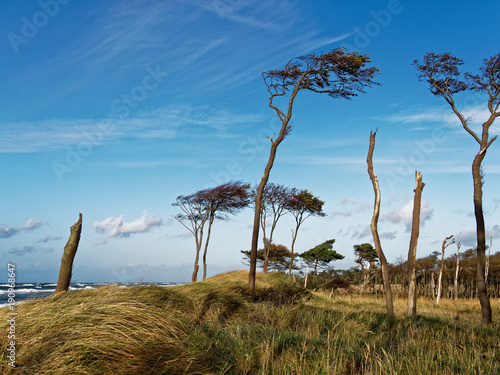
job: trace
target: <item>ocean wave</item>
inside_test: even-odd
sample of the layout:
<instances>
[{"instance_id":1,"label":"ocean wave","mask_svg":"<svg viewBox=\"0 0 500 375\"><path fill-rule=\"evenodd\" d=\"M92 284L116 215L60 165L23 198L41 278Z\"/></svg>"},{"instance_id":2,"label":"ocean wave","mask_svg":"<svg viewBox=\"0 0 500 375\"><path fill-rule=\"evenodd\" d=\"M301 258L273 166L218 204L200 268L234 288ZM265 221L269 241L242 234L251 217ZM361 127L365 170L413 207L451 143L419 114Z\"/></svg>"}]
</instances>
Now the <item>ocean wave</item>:
<instances>
[{"instance_id":1,"label":"ocean wave","mask_svg":"<svg viewBox=\"0 0 500 375\"><path fill-rule=\"evenodd\" d=\"M55 292L55 289L42 289L26 288L16 289L18 288L14 289L14 293L17 295L20 294L39 293L46 293ZM0 290L0 295L5 295L9 294L9 291L7 290Z\"/></svg>"},{"instance_id":2,"label":"ocean wave","mask_svg":"<svg viewBox=\"0 0 500 375\"><path fill-rule=\"evenodd\" d=\"M82 290L91 290L96 289L95 287L87 285L81 284L77 284L75 285L79 285L83 286L79 288L71 286L70 285L69 290L75 291Z\"/></svg>"}]
</instances>

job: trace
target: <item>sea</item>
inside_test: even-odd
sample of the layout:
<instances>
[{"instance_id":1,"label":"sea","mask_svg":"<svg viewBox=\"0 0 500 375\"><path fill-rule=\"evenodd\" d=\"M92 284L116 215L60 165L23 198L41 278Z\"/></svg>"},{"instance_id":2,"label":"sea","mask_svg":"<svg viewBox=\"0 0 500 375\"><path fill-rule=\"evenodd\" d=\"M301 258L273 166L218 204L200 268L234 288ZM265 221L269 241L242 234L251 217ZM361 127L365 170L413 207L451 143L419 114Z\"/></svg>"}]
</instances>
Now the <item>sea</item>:
<instances>
[{"instance_id":1,"label":"sea","mask_svg":"<svg viewBox=\"0 0 500 375\"><path fill-rule=\"evenodd\" d=\"M42 298L50 295L54 293L57 285L56 283L16 283L14 290L15 294L14 301L15 299L16 304L30 298ZM70 292L73 291L95 289L101 286L109 285L131 286L140 284L138 283L71 283L69 288ZM8 306L9 290L10 286L7 284L0 284L0 309ZM182 283L166 282L164 283L140 283L144 285L154 285L162 287L169 287L175 285L184 284Z\"/></svg>"}]
</instances>

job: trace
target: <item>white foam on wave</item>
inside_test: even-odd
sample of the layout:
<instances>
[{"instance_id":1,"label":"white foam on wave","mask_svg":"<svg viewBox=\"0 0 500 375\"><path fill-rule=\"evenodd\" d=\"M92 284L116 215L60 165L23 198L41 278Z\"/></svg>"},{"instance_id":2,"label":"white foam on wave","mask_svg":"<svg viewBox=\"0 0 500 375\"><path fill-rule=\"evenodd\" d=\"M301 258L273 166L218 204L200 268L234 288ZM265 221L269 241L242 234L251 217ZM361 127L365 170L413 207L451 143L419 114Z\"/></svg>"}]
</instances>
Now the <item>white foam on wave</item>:
<instances>
[{"instance_id":1,"label":"white foam on wave","mask_svg":"<svg viewBox=\"0 0 500 375\"><path fill-rule=\"evenodd\" d=\"M82 284L79 288L71 286L70 285L69 290L73 291L86 290L91 290L96 289L95 287L87 285Z\"/></svg>"}]
</instances>

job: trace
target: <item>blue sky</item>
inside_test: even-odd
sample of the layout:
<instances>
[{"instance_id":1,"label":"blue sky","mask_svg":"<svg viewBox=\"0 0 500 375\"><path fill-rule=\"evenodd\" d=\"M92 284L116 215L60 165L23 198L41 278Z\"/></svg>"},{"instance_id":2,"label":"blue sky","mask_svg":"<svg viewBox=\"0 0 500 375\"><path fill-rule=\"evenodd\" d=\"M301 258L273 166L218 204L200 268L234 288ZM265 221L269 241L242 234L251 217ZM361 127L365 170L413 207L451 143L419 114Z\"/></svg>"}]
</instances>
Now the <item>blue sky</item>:
<instances>
[{"instance_id":1,"label":"blue sky","mask_svg":"<svg viewBox=\"0 0 500 375\"><path fill-rule=\"evenodd\" d=\"M171 205L178 196L231 180L241 180L255 184L260 180L269 153L269 139L281 125L268 104L268 95L260 73L283 67L292 57L328 51L341 45L369 55L382 74L376 79L382 84L349 101L301 91L295 102L292 134L280 145L270 181L309 190L325 201L326 218L308 218L298 235L296 249L300 253L330 238L336 238L335 249L346 257L335 264L338 269L353 266L353 245L373 241L368 226L372 216L373 190L365 167L370 130L378 129L373 165L383 194L379 229L388 261L407 256L415 170L422 171L424 183L421 229L417 257L440 249L443 238L456 233L467 248L474 246L471 163L478 146L463 129L444 100L433 96L418 79L411 61L422 58L426 52L450 52L465 61L464 71L476 72L484 59L498 53L498 1L457 2L413 1L250 1L243 0L131 1L5 0L0 3L0 158L0 252L7 279L7 262L16 263L19 281L57 281L61 255L71 227L83 213L82 237L74 266L73 281L188 281L194 258L194 238L173 217L179 211ZM208 257L209 275L244 267L239 250L250 248L252 212L248 209L227 222L215 222ZM485 162L484 206L487 231L493 233L493 252L500 239L500 140L490 147ZM473 118L475 130L487 116L484 97L472 94L457 96L458 107ZM292 219L286 216L278 224L275 241L290 247ZM499 120L491 129L492 134L500 133Z\"/></svg>"}]
</instances>

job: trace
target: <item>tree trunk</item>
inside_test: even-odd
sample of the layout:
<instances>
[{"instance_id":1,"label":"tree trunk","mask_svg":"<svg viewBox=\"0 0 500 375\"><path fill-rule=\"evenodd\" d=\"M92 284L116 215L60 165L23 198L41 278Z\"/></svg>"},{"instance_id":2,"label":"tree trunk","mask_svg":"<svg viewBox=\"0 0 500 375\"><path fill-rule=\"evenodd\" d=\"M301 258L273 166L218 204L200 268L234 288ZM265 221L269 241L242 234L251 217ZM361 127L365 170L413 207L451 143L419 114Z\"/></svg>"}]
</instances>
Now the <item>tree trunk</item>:
<instances>
[{"instance_id":1,"label":"tree trunk","mask_svg":"<svg viewBox=\"0 0 500 375\"><path fill-rule=\"evenodd\" d=\"M435 284L435 274L433 271L431 274L431 294L434 306L436 303Z\"/></svg>"},{"instance_id":2,"label":"tree trunk","mask_svg":"<svg viewBox=\"0 0 500 375\"><path fill-rule=\"evenodd\" d=\"M285 136L285 134L291 114L286 118L282 125L279 135L276 140L272 142L269 159L262 178L258 188L255 200L255 210L253 228L251 249L250 258L249 283L249 289L252 293L255 289L257 255L258 240L259 234L260 218L263 190L269 178L270 172L275 160L277 148ZM293 100L293 96L290 100Z\"/></svg>"},{"instance_id":3,"label":"tree trunk","mask_svg":"<svg viewBox=\"0 0 500 375\"><path fill-rule=\"evenodd\" d=\"M279 144L278 139L272 143L269 159L262 178L258 188L255 200L255 210L253 228L251 249L250 256L249 285L250 292L254 292L255 288L256 269L257 259L257 252L259 232L262 197L264 188L269 178L270 172L276 156L276 150Z\"/></svg>"},{"instance_id":4,"label":"tree trunk","mask_svg":"<svg viewBox=\"0 0 500 375\"><path fill-rule=\"evenodd\" d=\"M304 284L304 288L308 287L307 286L308 276L308 271L309 267L307 265L306 271Z\"/></svg>"},{"instance_id":5,"label":"tree trunk","mask_svg":"<svg viewBox=\"0 0 500 375\"><path fill-rule=\"evenodd\" d=\"M488 255L486 259L485 270L485 281L487 285L489 269L491 251L492 243L492 231L490 234L490 245L488 249Z\"/></svg>"},{"instance_id":6,"label":"tree trunk","mask_svg":"<svg viewBox=\"0 0 500 375\"><path fill-rule=\"evenodd\" d=\"M291 276L292 269L293 265L294 257L294 247L298 231L298 230L300 226L300 222L299 222L296 227L296 229L294 233L292 230L292 237L291 254L291 258L289 266L289 276ZM302 219L302 215L301 214L300 220Z\"/></svg>"},{"instance_id":7,"label":"tree trunk","mask_svg":"<svg viewBox=\"0 0 500 375\"><path fill-rule=\"evenodd\" d=\"M390 282L390 278L388 268L387 261L382 249L377 227L380 210L380 204L381 196L377 178L373 171L373 161L372 161L375 142L376 131L370 133L370 144L367 159L368 169L368 173L372 182L375 194L374 210L371 225L371 230L374 240L376 252L381 264L382 273L387 311L390 316L394 314L392 294Z\"/></svg>"},{"instance_id":8,"label":"tree trunk","mask_svg":"<svg viewBox=\"0 0 500 375\"><path fill-rule=\"evenodd\" d=\"M408 296L407 315L416 315L416 303L417 297L416 282L415 267L416 253L419 234L421 199L422 191L425 185L422 181L422 176L420 171L416 171L416 187L414 191L414 199L412 223L412 229L408 257Z\"/></svg>"},{"instance_id":9,"label":"tree trunk","mask_svg":"<svg viewBox=\"0 0 500 375\"><path fill-rule=\"evenodd\" d=\"M212 214L209 219L209 223L207 236L206 240L205 245L203 256L203 280L207 279L206 278L207 270L207 265L206 261L207 255L208 246L210 238L211 230L212 225L215 218L214 214L213 216Z\"/></svg>"},{"instance_id":10,"label":"tree trunk","mask_svg":"<svg viewBox=\"0 0 500 375\"><path fill-rule=\"evenodd\" d=\"M363 282L361 290L361 294L363 294L366 292L368 284L369 284L370 278L370 273L369 269L363 272Z\"/></svg>"},{"instance_id":11,"label":"tree trunk","mask_svg":"<svg viewBox=\"0 0 500 375\"><path fill-rule=\"evenodd\" d=\"M191 282L193 283L197 281L197 274L199 270L199 257L202 244L203 240L203 230L200 230L200 234L199 237L195 235L196 247L196 253L194 265L194 270L192 276L192 280Z\"/></svg>"},{"instance_id":12,"label":"tree trunk","mask_svg":"<svg viewBox=\"0 0 500 375\"><path fill-rule=\"evenodd\" d=\"M455 298L455 303L459 302L458 301L458 285L459 265L459 253L461 245L461 243L459 242L457 243L456 260L456 266L454 280Z\"/></svg>"},{"instance_id":13,"label":"tree trunk","mask_svg":"<svg viewBox=\"0 0 500 375\"><path fill-rule=\"evenodd\" d=\"M261 211L260 225L261 224L263 235L264 254L263 269L263 273L266 274L268 270L269 259L270 247L270 240L268 243L266 236L265 223L266 219L264 214L263 216Z\"/></svg>"},{"instance_id":14,"label":"tree trunk","mask_svg":"<svg viewBox=\"0 0 500 375\"><path fill-rule=\"evenodd\" d=\"M263 263L263 273L266 274L268 270L269 260L269 252L267 252L267 255L265 255Z\"/></svg>"},{"instance_id":15,"label":"tree trunk","mask_svg":"<svg viewBox=\"0 0 500 375\"><path fill-rule=\"evenodd\" d=\"M477 227L477 290L482 312L482 322L489 325L492 321L492 314L491 307L487 292L487 288L485 280L485 250L486 246L485 241L485 226L482 205L482 185L481 164L486 153L486 148L483 148L476 156L472 165L472 170L474 186L474 209Z\"/></svg>"},{"instance_id":16,"label":"tree trunk","mask_svg":"<svg viewBox=\"0 0 500 375\"><path fill-rule=\"evenodd\" d=\"M196 257L194 266L194 270L192 276L192 280L191 282L193 283L197 281L197 274L199 270L199 263L198 265L199 257L199 250L196 255Z\"/></svg>"},{"instance_id":17,"label":"tree trunk","mask_svg":"<svg viewBox=\"0 0 500 375\"><path fill-rule=\"evenodd\" d=\"M68 291L72 273L73 262L77 251L80 239L82 227L82 215L80 212L78 221L70 229L70 236L64 249L63 255L61 261L60 271L57 285L56 287L55 294L59 293L63 293Z\"/></svg>"},{"instance_id":18,"label":"tree trunk","mask_svg":"<svg viewBox=\"0 0 500 375\"><path fill-rule=\"evenodd\" d=\"M446 247L447 247L446 242L453 237L453 235L448 237L443 241L442 248L442 256L439 273L438 278L438 284L436 301L436 305L439 305L440 300L442 292L442 277L444 266L445 255L445 251Z\"/></svg>"},{"instance_id":19,"label":"tree trunk","mask_svg":"<svg viewBox=\"0 0 500 375\"><path fill-rule=\"evenodd\" d=\"M274 162L276 155L277 148L285 137L288 130L288 125L292 117L292 113L293 103L296 96L300 89L300 85L294 87L289 99L287 115L286 116L276 107L272 104L274 96L272 94L270 98L269 107L275 110L282 122L282 124L279 135L275 141L271 140L271 146L270 155L262 178L258 188L255 200L255 209L250 258L249 283L249 289L252 293L255 289L257 256L257 254L260 216L261 210L263 190L269 178L270 172Z\"/></svg>"}]
</instances>

